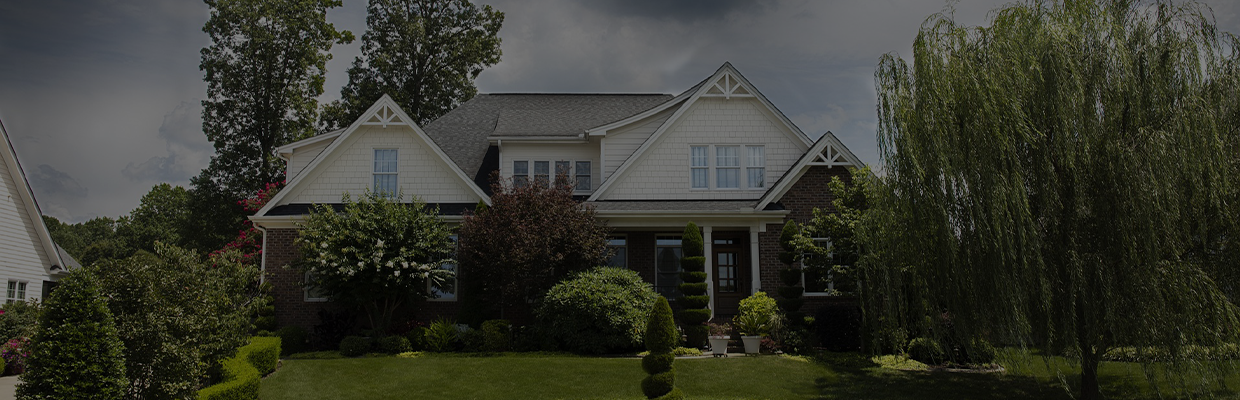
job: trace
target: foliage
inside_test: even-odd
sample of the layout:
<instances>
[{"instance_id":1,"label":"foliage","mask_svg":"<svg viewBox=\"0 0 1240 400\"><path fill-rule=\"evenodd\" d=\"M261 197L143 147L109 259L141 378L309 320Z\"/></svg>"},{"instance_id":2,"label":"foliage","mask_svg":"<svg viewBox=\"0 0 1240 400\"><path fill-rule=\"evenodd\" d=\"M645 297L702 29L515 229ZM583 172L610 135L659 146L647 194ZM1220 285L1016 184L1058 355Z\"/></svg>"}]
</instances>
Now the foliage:
<instances>
[{"instance_id":1,"label":"foliage","mask_svg":"<svg viewBox=\"0 0 1240 400\"><path fill-rule=\"evenodd\" d=\"M946 360L944 351L937 341L931 338L919 337L910 341L908 345L908 356L912 359L921 362L925 364L936 365Z\"/></svg>"},{"instance_id":2,"label":"foliage","mask_svg":"<svg viewBox=\"0 0 1240 400\"><path fill-rule=\"evenodd\" d=\"M297 353L306 352L309 348L309 335L305 328L297 326L286 326L276 331L275 335L281 339L281 356L285 356Z\"/></svg>"},{"instance_id":3,"label":"foliage","mask_svg":"<svg viewBox=\"0 0 1240 400\"><path fill-rule=\"evenodd\" d=\"M334 312L325 308L319 310L317 314L321 322L313 327L314 335L313 340L316 348L323 349L335 349L343 338L353 331L355 323L356 317L351 310L347 309L338 310Z\"/></svg>"},{"instance_id":4,"label":"foliage","mask_svg":"<svg viewBox=\"0 0 1240 400\"><path fill-rule=\"evenodd\" d=\"M606 267L598 267L579 273L550 289L536 311L536 315L548 334L566 351L598 354L627 350L641 346L642 335L649 317L650 306L657 296L650 284L644 281L636 271Z\"/></svg>"},{"instance_id":5,"label":"foliage","mask_svg":"<svg viewBox=\"0 0 1240 400\"><path fill-rule=\"evenodd\" d=\"M368 191L355 201L347 192L343 197L343 209L338 212L329 205L317 205L304 221L297 243L305 260L298 268L311 274L319 288L328 292L333 300L344 304L364 307L372 330L382 333L386 331L396 310L403 304L424 299L428 296L428 282L441 285L455 273L441 266L451 262L452 243L449 239L450 231L439 218L437 209L430 209L416 197L411 203L401 203L401 195L392 198Z\"/></svg>"},{"instance_id":6,"label":"foliage","mask_svg":"<svg viewBox=\"0 0 1240 400\"><path fill-rule=\"evenodd\" d=\"M16 301L2 305L0 305L0 340L33 336L37 323L40 310L40 306L37 300L33 299L22 301Z\"/></svg>"},{"instance_id":7,"label":"foliage","mask_svg":"<svg viewBox=\"0 0 1240 400\"><path fill-rule=\"evenodd\" d=\"M120 399L125 393L126 384L123 345L117 335L117 327L90 271L78 270L61 280L58 287L46 301L34 338L28 366L17 389L17 398L30 399Z\"/></svg>"},{"instance_id":8,"label":"foliage","mask_svg":"<svg viewBox=\"0 0 1240 400\"><path fill-rule=\"evenodd\" d=\"M445 319L439 319L434 322L426 329L424 337L426 346L426 350L434 352L444 352L453 350L458 338L460 332L457 328L457 324L453 321Z\"/></svg>"},{"instance_id":9,"label":"foliage","mask_svg":"<svg viewBox=\"0 0 1240 400\"><path fill-rule=\"evenodd\" d=\"M784 225L781 231L779 242L781 250L778 256L780 261L787 266L780 271L783 286L778 289L781 299L778 303L783 312L791 316L793 321L801 320L799 310L805 301L800 298L805 289L802 285L802 274L800 268L794 268L793 263L800 258L801 252L796 248L794 239L801 232L798 224L793 220L789 220Z\"/></svg>"},{"instance_id":10,"label":"foliage","mask_svg":"<svg viewBox=\"0 0 1240 400\"><path fill-rule=\"evenodd\" d=\"M237 349L236 355L221 362L224 372L223 382L198 390L198 399L203 400L232 400L257 399L261 383L260 378L273 372L278 362L278 356L281 352L281 343L279 338L262 338L256 337L250 339L250 343Z\"/></svg>"},{"instance_id":11,"label":"foliage","mask_svg":"<svg viewBox=\"0 0 1240 400\"><path fill-rule=\"evenodd\" d=\"M422 127L476 95L473 81L484 68L497 64L501 56L499 32L505 15L487 5L476 6L467 0L370 0L367 9L367 31L362 37L361 53L348 71L349 81L341 90L341 98L324 107L322 121L326 129L342 128L351 124L384 94L388 95Z\"/></svg>"},{"instance_id":12,"label":"foliage","mask_svg":"<svg viewBox=\"0 0 1240 400\"><path fill-rule=\"evenodd\" d=\"M258 265L262 258L263 244L262 231L255 227L250 219L244 219L241 223L243 228L238 233L236 238L225 244L222 248L211 253L213 255L236 250L242 254L242 261L250 265ZM264 188L260 190L252 196L238 201L244 212L248 215L254 215L260 210L284 187L285 181L281 181L277 183L267 183Z\"/></svg>"},{"instance_id":13,"label":"foliage","mask_svg":"<svg viewBox=\"0 0 1240 400\"><path fill-rule=\"evenodd\" d=\"M914 43L912 67L893 55L884 56L875 74L879 95L879 141L886 174L865 246L875 256L862 279L876 290L866 308L875 310L874 323L915 325L925 315L950 310L956 328L967 337L987 337L1003 343L1032 343L1051 352L1061 347L1080 351L1082 399L1099 399L1098 365L1102 355L1113 346L1160 346L1170 348L1235 341L1240 332L1240 312L1215 279L1219 270L1235 270L1209 254L1222 253L1220 237L1233 238L1240 163L1236 163L1240 103L1234 91L1240 77L1238 39L1218 31L1204 4L1130 1L1030 2L1008 5L991 13L989 28L967 28L942 13L928 18ZM1182 360L1172 367L1218 377L1233 373L1235 367ZM1173 385L1203 392L1220 379L1205 379Z\"/></svg>"},{"instance_id":14,"label":"foliage","mask_svg":"<svg viewBox=\"0 0 1240 400\"><path fill-rule=\"evenodd\" d=\"M497 352L510 351L512 344L512 325L508 320L486 320L481 326L481 331L484 335L484 343L483 350L489 352Z\"/></svg>"},{"instance_id":15,"label":"foliage","mask_svg":"<svg viewBox=\"0 0 1240 400\"><path fill-rule=\"evenodd\" d=\"M96 217L81 223L69 224L64 223L53 217L43 215L42 218L49 231L55 243L84 265L90 265L86 260L87 248L98 242L111 241L115 238L118 221L109 217Z\"/></svg>"},{"instance_id":16,"label":"foliage","mask_svg":"<svg viewBox=\"0 0 1240 400\"><path fill-rule=\"evenodd\" d=\"M689 221L684 229L682 237L682 248L683 256L680 261L682 271L681 276L683 282L680 286L680 291L688 297L688 301L683 301L681 305L684 309L680 313L679 320L685 332L688 346L700 348L707 345L708 328L703 324L710 318L709 297L705 291L698 292L699 287L704 285L707 279L704 251L703 238L697 225Z\"/></svg>"},{"instance_id":17,"label":"foliage","mask_svg":"<svg viewBox=\"0 0 1240 400\"><path fill-rule=\"evenodd\" d=\"M5 366L18 373L23 372L26 368L30 355L31 344L29 337L17 337L9 340L4 344L0 346L0 358L5 362ZM4 369L0 368L0 373L4 373Z\"/></svg>"},{"instance_id":18,"label":"foliage","mask_svg":"<svg viewBox=\"0 0 1240 400\"><path fill-rule=\"evenodd\" d=\"M708 323L709 334L716 337L731 336L732 332L732 325L726 322L721 324L717 323Z\"/></svg>"},{"instance_id":19,"label":"foliage","mask_svg":"<svg viewBox=\"0 0 1240 400\"><path fill-rule=\"evenodd\" d=\"M473 324L503 314L505 309L522 310L572 273L605 264L610 252L607 246L608 230L596 217L592 206L580 204L572 198L572 186L565 184L548 187L532 184L517 187L496 181L493 185L492 206L484 211L466 216L459 229L460 240L458 254L461 268L468 275L461 281L468 296L462 296L465 317Z\"/></svg>"},{"instance_id":20,"label":"foliage","mask_svg":"<svg viewBox=\"0 0 1240 400\"><path fill-rule=\"evenodd\" d=\"M346 357L356 357L364 355L372 349L372 342L370 338L358 336L347 336L340 342L339 347L340 354Z\"/></svg>"},{"instance_id":21,"label":"foliage","mask_svg":"<svg viewBox=\"0 0 1240 400\"><path fill-rule=\"evenodd\" d=\"M886 369L905 371L925 371L929 369L927 365L914 359L909 358L907 355L899 354L891 355L879 355L871 358L872 362L876 364L881 368Z\"/></svg>"},{"instance_id":22,"label":"foliage","mask_svg":"<svg viewBox=\"0 0 1240 400\"><path fill-rule=\"evenodd\" d=\"M870 177L875 174L867 167L862 169L850 169L850 173L844 180L835 175L827 185L832 199L832 209L814 208L812 222L802 226L801 231L794 236L789 244L806 257L802 257L803 268L824 281L816 283L824 288L828 275L834 287L829 293L840 295L850 295L856 293L857 265L862 250L857 237L857 231L872 201L873 183ZM830 246L824 247L813 241L814 237L831 239Z\"/></svg>"},{"instance_id":23,"label":"foliage","mask_svg":"<svg viewBox=\"0 0 1240 400\"><path fill-rule=\"evenodd\" d=\"M393 335L381 338L377 340L377 346L380 352L388 354L397 354L411 351L412 350L410 342L406 337Z\"/></svg>"},{"instance_id":24,"label":"foliage","mask_svg":"<svg viewBox=\"0 0 1240 400\"><path fill-rule=\"evenodd\" d=\"M1131 362L1164 362L1184 359L1220 361L1225 360L1240 360L1240 345L1233 343L1226 343L1216 346L1186 346L1176 350L1187 354L1172 354L1170 349L1153 347L1117 347L1110 349L1101 358L1106 361Z\"/></svg>"},{"instance_id":25,"label":"foliage","mask_svg":"<svg viewBox=\"0 0 1240 400\"><path fill-rule=\"evenodd\" d=\"M642 381L641 386L644 394L651 399L680 394L675 387L674 355L672 351L676 348L679 341L679 332L676 330L670 306L666 298L658 296L653 303L649 313L649 317L643 337L645 345L649 353L643 357L643 370L649 375Z\"/></svg>"},{"instance_id":26,"label":"foliage","mask_svg":"<svg viewBox=\"0 0 1240 400\"><path fill-rule=\"evenodd\" d=\"M779 327L781 312L775 300L761 290L740 301L738 309L738 314L735 318L734 322L743 335L754 336L767 335Z\"/></svg>"},{"instance_id":27,"label":"foliage","mask_svg":"<svg viewBox=\"0 0 1240 400\"><path fill-rule=\"evenodd\" d=\"M837 305L833 304L824 306L818 311L814 320L813 328L818 344L831 351L842 352L859 351L862 347L861 333L862 323L861 309L854 305Z\"/></svg>"},{"instance_id":28,"label":"foliage","mask_svg":"<svg viewBox=\"0 0 1240 400\"><path fill-rule=\"evenodd\" d=\"M179 246L182 242L180 234L184 226L190 223L188 214L189 192L183 187L162 183L153 187L141 198L140 205L127 215L118 219L115 235L124 241L127 248L137 251L155 252L157 242Z\"/></svg>"}]
</instances>

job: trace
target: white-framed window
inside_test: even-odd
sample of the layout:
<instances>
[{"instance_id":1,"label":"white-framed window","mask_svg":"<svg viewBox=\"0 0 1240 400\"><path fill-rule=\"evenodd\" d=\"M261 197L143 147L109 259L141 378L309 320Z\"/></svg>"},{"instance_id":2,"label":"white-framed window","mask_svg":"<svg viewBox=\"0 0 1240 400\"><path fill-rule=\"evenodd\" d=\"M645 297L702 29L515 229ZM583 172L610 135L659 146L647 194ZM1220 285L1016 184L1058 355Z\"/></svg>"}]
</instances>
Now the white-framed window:
<instances>
[{"instance_id":1,"label":"white-framed window","mask_svg":"<svg viewBox=\"0 0 1240 400\"><path fill-rule=\"evenodd\" d=\"M655 288L657 292L670 300L681 297L679 286L682 282L680 275L681 270L680 261L682 254L682 240L680 235L672 234L656 235L656 277Z\"/></svg>"},{"instance_id":2,"label":"white-framed window","mask_svg":"<svg viewBox=\"0 0 1240 400\"><path fill-rule=\"evenodd\" d=\"M316 280L312 272L306 272L304 275L305 282L303 286L303 298L305 302L324 302L329 301L329 294L324 290L316 285L315 284Z\"/></svg>"},{"instance_id":3,"label":"white-framed window","mask_svg":"<svg viewBox=\"0 0 1240 400\"><path fill-rule=\"evenodd\" d=\"M802 262L802 286L806 295L813 296L823 296L836 294L836 292L829 267L821 268L807 267L811 264L819 264L814 261L814 255L806 254L805 258ZM820 248L831 248L832 243L829 238L813 238L814 243ZM828 260L827 266L835 264L834 255L832 252L828 252L826 256Z\"/></svg>"},{"instance_id":4,"label":"white-framed window","mask_svg":"<svg viewBox=\"0 0 1240 400\"><path fill-rule=\"evenodd\" d=\"M610 267L627 268L627 238L624 236L613 236L608 239L608 248L612 251L612 255L608 260L606 265Z\"/></svg>"},{"instance_id":5,"label":"white-framed window","mask_svg":"<svg viewBox=\"0 0 1240 400\"><path fill-rule=\"evenodd\" d=\"M433 285L428 280L428 293L431 293L427 301L456 301L458 284L459 280L455 274L452 278L440 285ZM458 236L454 234L449 236L449 239L452 243L453 248L452 259L456 258L458 243ZM440 268L455 272L459 272L455 263L445 263L440 266Z\"/></svg>"},{"instance_id":6,"label":"white-framed window","mask_svg":"<svg viewBox=\"0 0 1240 400\"><path fill-rule=\"evenodd\" d=\"M11 303L17 301L26 301L26 294L27 282L21 281L9 280L8 283L6 297L6 303Z\"/></svg>"},{"instance_id":7,"label":"white-framed window","mask_svg":"<svg viewBox=\"0 0 1240 400\"><path fill-rule=\"evenodd\" d=\"M398 154L397 149L374 149L373 187L372 191L376 193L383 194L390 197L394 197L398 192Z\"/></svg>"},{"instance_id":8,"label":"white-framed window","mask_svg":"<svg viewBox=\"0 0 1240 400\"><path fill-rule=\"evenodd\" d=\"M518 160L513 162L513 183L515 187L523 187L527 185L529 181L529 161L523 160Z\"/></svg>"},{"instance_id":9,"label":"white-framed window","mask_svg":"<svg viewBox=\"0 0 1240 400\"><path fill-rule=\"evenodd\" d=\"M689 184L691 189L726 190L736 190L740 189L753 190L766 189L765 162L765 146L759 145L690 145Z\"/></svg>"},{"instance_id":10,"label":"white-framed window","mask_svg":"<svg viewBox=\"0 0 1240 400\"><path fill-rule=\"evenodd\" d=\"M574 191L590 191L592 187L592 168L591 161L576 161L575 163L574 176L575 184Z\"/></svg>"},{"instance_id":11,"label":"white-framed window","mask_svg":"<svg viewBox=\"0 0 1240 400\"><path fill-rule=\"evenodd\" d=\"M691 188L698 189L709 189L709 181L708 146L691 146L690 164L691 180Z\"/></svg>"}]
</instances>

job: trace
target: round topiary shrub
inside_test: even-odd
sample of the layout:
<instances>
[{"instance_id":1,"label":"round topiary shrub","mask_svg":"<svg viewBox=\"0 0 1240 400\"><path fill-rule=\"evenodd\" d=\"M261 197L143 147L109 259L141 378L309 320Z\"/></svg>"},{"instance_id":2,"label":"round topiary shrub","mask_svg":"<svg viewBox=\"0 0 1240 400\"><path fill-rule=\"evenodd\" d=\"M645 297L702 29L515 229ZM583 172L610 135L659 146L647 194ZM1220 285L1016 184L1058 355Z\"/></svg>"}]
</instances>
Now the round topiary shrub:
<instances>
[{"instance_id":1,"label":"round topiary shrub","mask_svg":"<svg viewBox=\"0 0 1240 400\"><path fill-rule=\"evenodd\" d=\"M409 341L406 337L400 336L388 336L378 340L377 343L379 350L384 353L391 354L397 354L411 351L411 346Z\"/></svg>"},{"instance_id":2,"label":"round topiary shrub","mask_svg":"<svg viewBox=\"0 0 1240 400\"><path fill-rule=\"evenodd\" d=\"M94 277L86 270L76 270L61 281L46 303L40 316L33 340L33 349L25 372L17 389L17 398L30 399L67 399L80 398L103 399L122 399L128 386L121 342L111 313L100 293Z\"/></svg>"},{"instance_id":3,"label":"round topiary shrub","mask_svg":"<svg viewBox=\"0 0 1240 400\"><path fill-rule=\"evenodd\" d=\"M580 273L550 289L535 313L543 329L563 350L585 353L602 353L629 350L639 347L649 314L650 307L657 295L650 286L634 271L615 268L601 267Z\"/></svg>"},{"instance_id":4,"label":"round topiary shrub","mask_svg":"<svg viewBox=\"0 0 1240 400\"><path fill-rule=\"evenodd\" d=\"M298 326L287 326L276 331L275 335L281 338L281 356L285 356L293 354L307 351L309 347L309 336L307 330Z\"/></svg>"},{"instance_id":5,"label":"round topiary shrub","mask_svg":"<svg viewBox=\"0 0 1240 400\"><path fill-rule=\"evenodd\" d=\"M674 386L675 375L674 368L674 356L673 351L677 346L679 339L679 333L676 329L670 306L664 297L658 296L651 310L643 338L649 354L643 358L643 368L649 374L641 383L642 391L649 399L662 398L684 398Z\"/></svg>"},{"instance_id":6,"label":"round topiary shrub","mask_svg":"<svg viewBox=\"0 0 1240 400\"><path fill-rule=\"evenodd\" d=\"M349 357L357 357L365 354L371 350L371 342L368 338L357 336L347 336L340 342L339 349L342 356Z\"/></svg>"}]
</instances>

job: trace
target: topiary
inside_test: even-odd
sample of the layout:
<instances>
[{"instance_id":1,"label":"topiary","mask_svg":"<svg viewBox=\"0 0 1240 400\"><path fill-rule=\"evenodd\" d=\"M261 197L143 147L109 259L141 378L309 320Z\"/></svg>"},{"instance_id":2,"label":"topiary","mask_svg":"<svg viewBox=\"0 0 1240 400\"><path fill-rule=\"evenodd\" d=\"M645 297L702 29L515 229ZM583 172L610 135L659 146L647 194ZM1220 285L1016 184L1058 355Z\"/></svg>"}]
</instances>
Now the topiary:
<instances>
[{"instance_id":1,"label":"topiary","mask_svg":"<svg viewBox=\"0 0 1240 400\"><path fill-rule=\"evenodd\" d=\"M400 336L386 336L377 341L378 348L381 352L389 354L397 354L411 351L411 346L409 341L406 337Z\"/></svg>"},{"instance_id":2,"label":"topiary","mask_svg":"<svg viewBox=\"0 0 1240 400\"><path fill-rule=\"evenodd\" d=\"M342 356L349 357L357 357L365 354L371 350L371 342L369 338L357 336L347 336L339 343L339 350Z\"/></svg>"},{"instance_id":3,"label":"topiary","mask_svg":"<svg viewBox=\"0 0 1240 400\"><path fill-rule=\"evenodd\" d=\"M678 318L686 334L687 346L697 348L704 347L707 342L709 329L704 325L711 315L709 308L710 298L708 294L707 275L705 271L704 241L696 224L689 222L685 227L682 237L682 251L684 256L680 261L681 267L683 271L680 275L683 282L679 287L681 292L685 297L679 304L684 308Z\"/></svg>"},{"instance_id":4,"label":"topiary","mask_svg":"<svg viewBox=\"0 0 1240 400\"><path fill-rule=\"evenodd\" d=\"M45 304L39 319L27 368L17 389L17 398L32 399L67 399L71 398L118 399L123 397L128 386L121 342L111 313L100 295L94 276L87 270L78 269L62 280Z\"/></svg>"},{"instance_id":5,"label":"topiary","mask_svg":"<svg viewBox=\"0 0 1240 400\"><path fill-rule=\"evenodd\" d=\"M687 309L697 309L706 308L709 304L710 297L706 295L700 295L696 296L682 296L678 301L681 306Z\"/></svg>"},{"instance_id":6,"label":"topiary","mask_svg":"<svg viewBox=\"0 0 1240 400\"><path fill-rule=\"evenodd\" d=\"M649 309L657 295L648 283L642 280L637 272L625 269L600 267L577 274L549 290L536 310L536 315L543 331L564 350L583 353L603 353L636 349L641 345L642 332L649 317Z\"/></svg>"},{"instance_id":7,"label":"topiary","mask_svg":"<svg viewBox=\"0 0 1240 400\"><path fill-rule=\"evenodd\" d=\"M659 296L654 302L644 334L644 341L649 354L643 357L643 368L649 375L642 382L643 393L650 399L659 398L675 392L674 381L675 376L673 363L675 357L672 353L677 346L679 339L679 333L675 327L670 306L665 297Z\"/></svg>"},{"instance_id":8,"label":"topiary","mask_svg":"<svg viewBox=\"0 0 1240 400\"><path fill-rule=\"evenodd\" d=\"M275 331L275 336L280 337L282 342L281 349L281 356L285 356L293 354L307 351L309 346L309 336L307 330L298 326L288 326Z\"/></svg>"}]
</instances>

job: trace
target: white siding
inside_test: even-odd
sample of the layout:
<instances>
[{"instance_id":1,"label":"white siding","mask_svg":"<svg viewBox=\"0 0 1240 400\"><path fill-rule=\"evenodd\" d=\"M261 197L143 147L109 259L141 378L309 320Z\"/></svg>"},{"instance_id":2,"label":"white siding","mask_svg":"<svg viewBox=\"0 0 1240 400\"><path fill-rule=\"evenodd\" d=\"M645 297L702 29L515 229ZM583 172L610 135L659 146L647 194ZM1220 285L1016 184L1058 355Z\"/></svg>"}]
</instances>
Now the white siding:
<instances>
[{"instance_id":1,"label":"white siding","mask_svg":"<svg viewBox=\"0 0 1240 400\"><path fill-rule=\"evenodd\" d=\"M657 114L620 129L607 133L603 150L606 163L602 178L608 179L634 152L644 142L680 107L673 106Z\"/></svg>"},{"instance_id":2,"label":"white siding","mask_svg":"<svg viewBox=\"0 0 1240 400\"><path fill-rule=\"evenodd\" d=\"M353 133L313 171L302 179L307 179L281 203L339 203L344 192L359 195L371 188L373 181L374 149L398 149L399 186L407 201L415 195L427 203L472 203L481 199L410 127L401 125L384 128L379 126L363 126Z\"/></svg>"},{"instance_id":3,"label":"white siding","mask_svg":"<svg viewBox=\"0 0 1240 400\"><path fill-rule=\"evenodd\" d=\"M787 129L758 100L750 98L731 99L711 98L700 98L663 133L623 174L612 178L617 179L599 199L604 200L668 200L757 199L786 172L806 149L806 145ZM718 190L691 190L689 179L689 157L691 145L765 145L766 166L765 175L766 187L762 189Z\"/></svg>"},{"instance_id":4,"label":"white siding","mask_svg":"<svg viewBox=\"0 0 1240 400\"><path fill-rule=\"evenodd\" d=\"M17 171L11 171L7 163L0 156L0 291L7 287L7 280L27 281L26 297L39 299L43 280L49 279L46 270L52 264L39 238L34 224L43 222L32 220L20 192L26 190L24 182L13 176ZM4 301L0 292L0 304Z\"/></svg>"},{"instance_id":5,"label":"white siding","mask_svg":"<svg viewBox=\"0 0 1240 400\"><path fill-rule=\"evenodd\" d=\"M554 161L591 161L591 192L600 185L599 146L597 142L577 144L540 144L503 142L501 153L501 175L506 179L511 179L513 172L513 161L517 160L538 161L551 161L551 173L554 174ZM531 175L533 172L533 163L529 166Z\"/></svg>"},{"instance_id":6,"label":"white siding","mask_svg":"<svg viewBox=\"0 0 1240 400\"><path fill-rule=\"evenodd\" d=\"M287 172L286 177L290 180L297 176L307 166L325 149L335 140L324 140L324 141L296 149L290 158L287 164Z\"/></svg>"}]
</instances>

